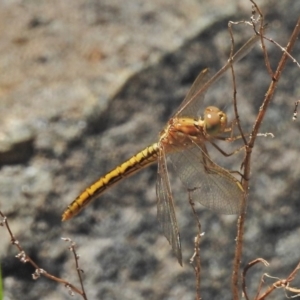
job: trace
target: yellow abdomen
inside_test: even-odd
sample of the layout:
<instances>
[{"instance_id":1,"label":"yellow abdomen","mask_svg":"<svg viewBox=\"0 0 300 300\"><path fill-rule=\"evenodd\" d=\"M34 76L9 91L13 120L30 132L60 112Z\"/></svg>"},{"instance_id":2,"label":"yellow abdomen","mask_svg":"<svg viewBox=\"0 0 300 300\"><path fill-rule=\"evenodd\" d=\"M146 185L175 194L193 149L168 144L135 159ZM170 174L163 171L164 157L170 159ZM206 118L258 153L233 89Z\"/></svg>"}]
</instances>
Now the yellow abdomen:
<instances>
[{"instance_id":1,"label":"yellow abdomen","mask_svg":"<svg viewBox=\"0 0 300 300\"><path fill-rule=\"evenodd\" d=\"M91 185L82 192L68 207L64 212L62 216L62 221L68 220L77 214L87 205L93 200L99 196L105 191L124 178L126 178L138 171L157 161L158 153L158 144L154 143L153 145L147 147L143 150L133 156L128 160L109 172Z\"/></svg>"}]
</instances>

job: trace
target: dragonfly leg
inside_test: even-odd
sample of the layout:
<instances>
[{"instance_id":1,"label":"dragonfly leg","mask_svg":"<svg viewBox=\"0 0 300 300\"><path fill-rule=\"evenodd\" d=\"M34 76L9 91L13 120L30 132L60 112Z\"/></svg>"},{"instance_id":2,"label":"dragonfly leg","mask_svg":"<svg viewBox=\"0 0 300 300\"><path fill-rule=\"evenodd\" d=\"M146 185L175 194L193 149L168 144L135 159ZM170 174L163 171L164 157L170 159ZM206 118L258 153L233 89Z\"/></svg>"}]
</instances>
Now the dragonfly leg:
<instances>
[{"instance_id":1,"label":"dragonfly leg","mask_svg":"<svg viewBox=\"0 0 300 300\"><path fill-rule=\"evenodd\" d=\"M223 150L216 144L214 142L210 141L210 142L220 153L226 157L232 156L233 155L237 153L243 149L244 149L245 145L241 146L232 152L231 153L227 153Z\"/></svg>"},{"instance_id":2,"label":"dragonfly leg","mask_svg":"<svg viewBox=\"0 0 300 300\"><path fill-rule=\"evenodd\" d=\"M244 180L245 178L241 172L237 171L233 170L235 171L232 170L230 170L228 171L232 174L236 174L240 175Z\"/></svg>"},{"instance_id":3,"label":"dragonfly leg","mask_svg":"<svg viewBox=\"0 0 300 300\"><path fill-rule=\"evenodd\" d=\"M230 126L226 128L225 128L224 132L231 132L232 135L233 131L233 130L237 123L237 120L235 119L230 122Z\"/></svg>"},{"instance_id":4,"label":"dragonfly leg","mask_svg":"<svg viewBox=\"0 0 300 300\"><path fill-rule=\"evenodd\" d=\"M205 155L202 155L202 162L205 170L208 174L210 172L210 168L211 168L209 165L209 156L205 143L202 143L201 145L201 149ZM194 190L189 190L189 193L193 191ZM195 187L194 189L196 189Z\"/></svg>"}]
</instances>

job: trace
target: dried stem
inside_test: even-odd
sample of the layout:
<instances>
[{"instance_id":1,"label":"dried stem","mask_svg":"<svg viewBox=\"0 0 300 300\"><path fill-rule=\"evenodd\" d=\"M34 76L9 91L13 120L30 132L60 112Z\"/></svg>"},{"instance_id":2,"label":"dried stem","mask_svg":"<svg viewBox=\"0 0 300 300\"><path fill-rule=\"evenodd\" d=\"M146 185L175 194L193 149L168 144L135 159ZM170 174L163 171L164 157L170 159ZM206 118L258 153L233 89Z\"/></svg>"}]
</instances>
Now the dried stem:
<instances>
[{"instance_id":1,"label":"dried stem","mask_svg":"<svg viewBox=\"0 0 300 300\"><path fill-rule=\"evenodd\" d=\"M278 280L269 287L263 294L264 295L258 296L254 299L257 300L263 300L267 297L275 290L279 288L283 288L283 289L292 293L296 295L291 298L299 296L300 292L300 289L298 288L294 288L289 286L291 282L295 279L296 275L300 269L300 263L298 263L298 264L296 267L290 274L286 279L280 279ZM263 275L270 277L269 275L265 274ZM263 278L262 281L260 282L263 282Z\"/></svg>"},{"instance_id":2,"label":"dried stem","mask_svg":"<svg viewBox=\"0 0 300 300\"><path fill-rule=\"evenodd\" d=\"M194 217L196 221L198 229L198 232L194 240L194 253L191 259L190 258L190 262L193 266L195 274L196 282L196 300L200 300L201 298L200 293L201 273L200 249L200 243L201 237L203 234L201 232L201 224L194 207L194 203L191 196L189 190L189 202L193 212Z\"/></svg>"},{"instance_id":3,"label":"dried stem","mask_svg":"<svg viewBox=\"0 0 300 300\"><path fill-rule=\"evenodd\" d=\"M70 243L70 245L69 250L73 253L76 266L76 268L78 276L81 286L82 295L86 300L86 295L83 282L82 275L84 272L79 266L79 260L80 256L77 254L76 249L76 244L69 238L60 238L63 240Z\"/></svg>"},{"instance_id":4,"label":"dried stem","mask_svg":"<svg viewBox=\"0 0 300 300\"><path fill-rule=\"evenodd\" d=\"M300 102L300 100L297 100L295 103L295 104L292 120L295 121L296 121L298 113L298 106Z\"/></svg>"},{"instance_id":5,"label":"dried stem","mask_svg":"<svg viewBox=\"0 0 300 300\"><path fill-rule=\"evenodd\" d=\"M6 216L0 211L0 216L4 219L0 222L0 226L5 226L11 238L11 244L15 246L19 251L19 252L16 256L21 262L25 263L29 263L35 268L35 272L32 275L35 280L42 276L59 283L65 285L66 288L69 289L69 292L72 296L74 293L72 292L74 292L82 296L83 299L87 299L84 291L81 276L79 276L82 288L82 291L77 288L69 282L61 278L54 276L38 266L26 253L12 232L11 227L10 229L9 223ZM79 270L78 263L78 256L75 251L75 247L73 247L72 250L74 254L76 263L77 270Z\"/></svg>"},{"instance_id":6,"label":"dried stem","mask_svg":"<svg viewBox=\"0 0 300 300\"><path fill-rule=\"evenodd\" d=\"M283 54L281 59L275 72L265 97L259 111L256 119L254 125L248 144L245 146L246 150L246 156L244 162L244 172L242 182L244 190L248 191L249 187L249 183L251 163L251 156L252 152L258 132L268 107L272 99L278 82L285 65L288 57L289 57L288 53L290 53L296 41L299 34L300 28L300 18L299 18L292 34L287 45L286 50ZM238 276L240 267L242 251L242 244L244 231L244 227L246 211L246 202L248 194L246 191L242 202L241 208L241 212L238 221L238 225L236 242L236 246L233 271L232 280L232 287L233 299L239 299L239 295Z\"/></svg>"},{"instance_id":7,"label":"dried stem","mask_svg":"<svg viewBox=\"0 0 300 300\"><path fill-rule=\"evenodd\" d=\"M246 275L249 269L255 265L259 263L263 263L265 266L269 266L269 263L265 260L261 258L257 258L259 259L256 259L247 264L244 268L242 276L242 288L244 295L246 299L247 300L249 300L248 293L247 295L246 279ZM260 285L258 290L260 291L261 287L261 285L262 281L261 280Z\"/></svg>"},{"instance_id":8,"label":"dried stem","mask_svg":"<svg viewBox=\"0 0 300 300\"><path fill-rule=\"evenodd\" d=\"M245 144L247 143L243 130L242 130L239 116L238 112L236 94L237 96L237 92L235 74L233 64L231 64L231 69L233 85L233 96L234 112L237 126L244 143ZM234 38L231 25L235 23L232 22L229 22L228 24L228 28L231 40L231 44L230 59L231 61L234 53Z\"/></svg>"}]
</instances>

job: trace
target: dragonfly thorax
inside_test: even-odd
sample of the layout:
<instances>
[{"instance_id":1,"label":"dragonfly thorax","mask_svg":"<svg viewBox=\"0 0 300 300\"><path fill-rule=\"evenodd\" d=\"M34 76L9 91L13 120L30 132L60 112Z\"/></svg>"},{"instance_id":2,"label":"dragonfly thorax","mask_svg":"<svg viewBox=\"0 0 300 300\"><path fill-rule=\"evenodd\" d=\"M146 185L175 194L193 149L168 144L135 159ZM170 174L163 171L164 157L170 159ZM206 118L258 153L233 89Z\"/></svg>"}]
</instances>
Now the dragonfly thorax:
<instances>
[{"instance_id":1,"label":"dragonfly thorax","mask_svg":"<svg viewBox=\"0 0 300 300\"><path fill-rule=\"evenodd\" d=\"M193 141L199 140L204 141L205 139L205 132L203 126L199 123L203 123L203 120L198 120L191 118L187 118L183 117L181 118L172 118L169 122L166 128L161 132L160 137L160 142L164 144L164 147L171 145L178 147L185 147L193 144Z\"/></svg>"},{"instance_id":2,"label":"dragonfly thorax","mask_svg":"<svg viewBox=\"0 0 300 300\"><path fill-rule=\"evenodd\" d=\"M160 134L160 142L166 147L170 146L181 147L185 147L193 145L195 142L198 144L203 142L209 140L214 137L225 131L227 124L227 115L218 108L213 106L210 106L205 109L203 120L202 118L197 119L186 117L175 117L171 119L166 127Z\"/></svg>"}]
</instances>

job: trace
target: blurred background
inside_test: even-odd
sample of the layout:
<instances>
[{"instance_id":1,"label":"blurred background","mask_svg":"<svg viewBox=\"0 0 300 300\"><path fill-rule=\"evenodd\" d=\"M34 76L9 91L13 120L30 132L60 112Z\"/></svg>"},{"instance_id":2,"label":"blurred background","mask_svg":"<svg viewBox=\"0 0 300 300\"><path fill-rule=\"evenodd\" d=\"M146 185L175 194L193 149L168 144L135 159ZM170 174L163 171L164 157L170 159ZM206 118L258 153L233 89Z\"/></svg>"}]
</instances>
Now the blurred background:
<instances>
[{"instance_id":1,"label":"blurred background","mask_svg":"<svg viewBox=\"0 0 300 300\"><path fill-rule=\"evenodd\" d=\"M69 1L17 1L0 1L0 209L8 217L11 228L24 249L42 268L79 286L73 257L62 237L71 237L77 244L88 299L195 299L195 281L193 268L188 262L194 251L193 239L197 230L188 200L187 193L176 175L171 177L183 247L183 268L179 265L166 239L160 231L156 218L156 197L155 190L157 166L153 165L114 187L72 220L62 223L61 216L68 204L89 184L158 138L158 134L179 105L199 72L208 66L213 75L228 59L231 44L227 26L228 21L250 20L251 4L249 0L235 1L214 0L152 1L79 0ZM289 61L282 75L275 97L268 110L261 132L272 132L276 138L259 138L254 149L242 266L259 256L269 260L270 267L257 266L250 271L247 284L250 295L255 295L262 274L266 272L276 277L285 278L300 260L299 173L300 120L292 122L294 102L299 99L299 67ZM231 299L230 281L236 234L236 216L218 215L198 205L196 205L204 234L201 243L202 276L201 287L202 299ZM17 251L10 243L10 238L5 228L0 229L0 255L3 277L5 299L71 299L65 287L44 278L34 281L31 275L34 271L32 267L15 259ZM249 55L236 65L237 97L244 132L250 131L270 82L261 50L258 44ZM269 26L267 35L285 47L299 16L300 1L282 0L257 1ZM229 71L221 81L211 87L199 113L209 104L221 107L232 117L232 80ZM236 47L241 45L254 34L248 25L233 26ZM238 170L243 158L242 154L233 157L216 159L222 166L232 170ZM266 43L274 71L282 54L276 46ZM283 299L285 293L278 289L270 299ZM292 53L299 62L299 41ZM266 279L266 284L272 284L273 279ZM300 286L298 278L292 286ZM73 299L82 299L77 294Z\"/></svg>"}]
</instances>

